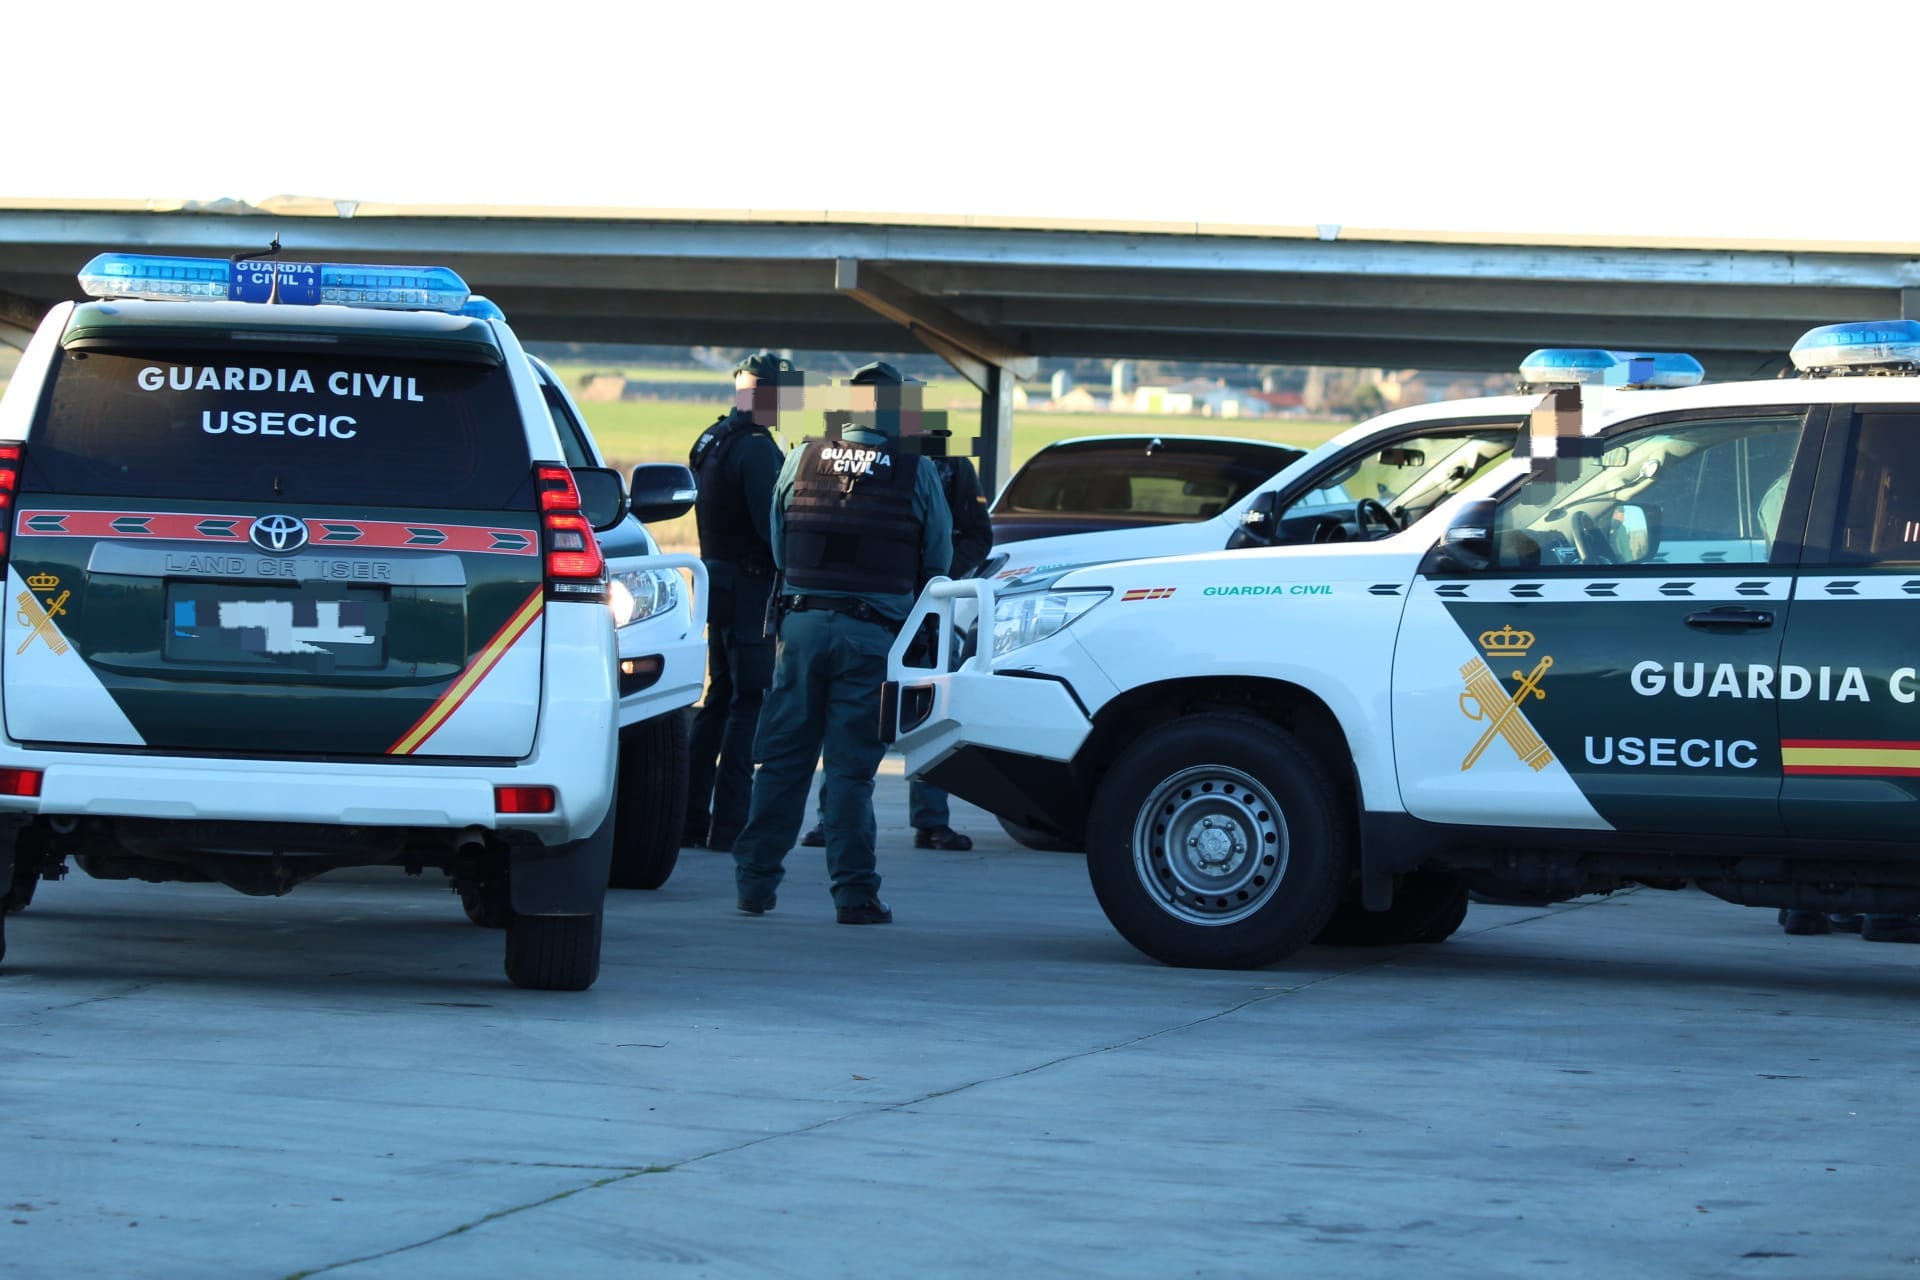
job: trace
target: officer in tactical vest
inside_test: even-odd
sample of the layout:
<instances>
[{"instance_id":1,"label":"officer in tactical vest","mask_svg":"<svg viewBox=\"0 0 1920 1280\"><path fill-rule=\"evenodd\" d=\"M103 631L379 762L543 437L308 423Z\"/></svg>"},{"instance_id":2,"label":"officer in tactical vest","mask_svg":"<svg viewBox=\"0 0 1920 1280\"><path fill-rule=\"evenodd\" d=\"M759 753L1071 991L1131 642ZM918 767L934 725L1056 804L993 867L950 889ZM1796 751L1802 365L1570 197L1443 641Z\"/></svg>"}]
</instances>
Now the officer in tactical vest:
<instances>
[{"instance_id":1,"label":"officer in tactical vest","mask_svg":"<svg viewBox=\"0 0 1920 1280\"><path fill-rule=\"evenodd\" d=\"M709 687L691 727L686 845L729 851L747 815L751 789L754 736L774 665L774 644L764 633L764 619L775 578L770 526L773 489L785 457L770 433L778 421L780 388L799 388L804 377L786 360L763 351L742 360L735 367L736 407L703 432L692 448L688 463L699 481L695 512L702 557L709 571L708 646Z\"/></svg>"},{"instance_id":2,"label":"officer in tactical vest","mask_svg":"<svg viewBox=\"0 0 1920 1280\"><path fill-rule=\"evenodd\" d=\"M844 924L889 924L892 911L878 898L872 788L884 747L879 736L879 707L889 648L924 582L947 571L951 558L951 519L935 465L901 436L918 433L917 414L902 411L900 372L882 361L855 371L850 385L872 388L873 412L859 411L841 434L811 440L789 457L776 484L771 523L773 555L784 576L776 671L757 737L759 762L747 823L734 844L738 909L757 916L773 908L785 857L800 832L816 760L824 758L828 803L822 825L837 921Z\"/></svg>"},{"instance_id":3,"label":"officer in tactical vest","mask_svg":"<svg viewBox=\"0 0 1920 1280\"><path fill-rule=\"evenodd\" d=\"M934 462L953 521L952 560L948 575L959 579L975 574L992 549L992 532L987 501L971 459L946 452L951 431L945 428L943 413L938 428L931 426L935 416L928 414L929 426L922 443L922 454ZM914 847L963 852L972 848L971 837L951 829L948 793L933 785L914 778L909 783L910 822L914 830ZM822 847L825 843L823 828L817 825L802 837L804 847ZM824 785L820 797L821 822L829 796Z\"/></svg>"}]
</instances>

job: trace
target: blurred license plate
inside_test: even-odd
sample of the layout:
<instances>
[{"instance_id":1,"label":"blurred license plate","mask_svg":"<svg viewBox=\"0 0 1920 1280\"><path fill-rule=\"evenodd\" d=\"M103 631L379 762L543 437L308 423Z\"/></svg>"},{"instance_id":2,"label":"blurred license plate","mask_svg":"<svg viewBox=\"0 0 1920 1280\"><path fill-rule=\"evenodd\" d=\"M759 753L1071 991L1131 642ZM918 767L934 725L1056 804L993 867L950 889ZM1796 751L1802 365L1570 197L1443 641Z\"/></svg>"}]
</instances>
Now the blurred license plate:
<instances>
[{"instance_id":1,"label":"blurred license plate","mask_svg":"<svg viewBox=\"0 0 1920 1280\"><path fill-rule=\"evenodd\" d=\"M172 582L167 587L164 656L171 661L323 672L337 668L377 668L385 665L389 602L385 588L348 588L314 584L244 585L239 584Z\"/></svg>"}]
</instances>

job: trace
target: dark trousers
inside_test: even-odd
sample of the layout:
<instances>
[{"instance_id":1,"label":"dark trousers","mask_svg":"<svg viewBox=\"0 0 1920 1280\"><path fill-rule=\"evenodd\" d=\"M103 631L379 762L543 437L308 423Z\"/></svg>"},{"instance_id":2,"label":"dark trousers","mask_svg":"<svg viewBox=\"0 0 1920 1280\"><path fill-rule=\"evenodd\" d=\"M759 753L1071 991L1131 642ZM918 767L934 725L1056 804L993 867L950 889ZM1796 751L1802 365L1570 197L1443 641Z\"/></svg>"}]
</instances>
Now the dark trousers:
<instances>
[{"instance_id":1,"label":"dark trousers","mask_svg":"<svg viewBox=\"0 0 1920 1280\"><path fill-rule=\"evenodd\" d=\"M949 793L919 779L909 779L909 809L910 825L919 830L927 830L950 825ZM818 803L818 823L823 823L828 803L827 787L823 784Z\"/></svg>"},{"instance_id":2,"label":"dark trousers","mask_svg":"<svg viewBox=\"0 0 1920 1280\"><path fill-rule=\"evenodd\" d=\"M773 579L747 572L731 564L708 561L711 597L708 614L708 690L691 724L687 837L725 849L746 822L751 792L754 738L774 666L774 642L763 635L764 615Z\"/></svg>"},{"instance_id":3,"label":"dark trousers","mask_svg":"<svg viewBox=\"0 0 1920 1280\"><path fill-rule=\"evenodd\" d=\"M733 847L738 895L742 902L764 902L784 879L783 860L799 837L816 762L824 759L827 806L822 819L835 905L847 907L875 899L881 881L876 869L872 783L885 749L879 737L879 707L893 627L835 612L810 610L788 614L782 626L774 683L766 702L758 737L759 770L754 780L749 818Z\"/></svg>"}]
</instances>

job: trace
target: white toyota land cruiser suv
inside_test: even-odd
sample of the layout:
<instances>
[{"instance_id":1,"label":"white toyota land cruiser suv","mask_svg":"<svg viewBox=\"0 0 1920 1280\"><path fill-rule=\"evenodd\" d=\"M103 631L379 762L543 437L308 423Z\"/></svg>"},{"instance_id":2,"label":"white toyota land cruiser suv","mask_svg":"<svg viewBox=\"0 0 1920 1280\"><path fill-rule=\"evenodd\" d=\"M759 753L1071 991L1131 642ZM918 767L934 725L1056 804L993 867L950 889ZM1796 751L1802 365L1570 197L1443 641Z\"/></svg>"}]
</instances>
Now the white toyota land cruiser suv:
<instances>
[{"instance_id":1,"label":"white toyota land cruiser suv","mask_svg":"<svg viewBox=\"0 0 1920 1280\"><path fill-rule=\"evenodd\" d=\"M7 593L0 667L0 886L14 909L71 860L97 878L219 881L249 894L277 894L337 866L440 868L505 924L506 975L522 987L583 990L596 979L611 846L618 686L606 567L592 530L619 522L626 502L617 473L569 466L541 390L513 332L500 320L459 316L467 287L446 269L103 255L80 274L87 301L56 306L33 336L0 405L0 493Z\"/></svg>"},{"instance_id":2,"label":"white toyota land cruiser suv","mask_svg":"<svg viewBox=\"0 0 1920 1280\"><path fill-rule=\"evenodd\" d=\"M691 509L697 493L693 472L683 464L654 463L634 468L628 518L597 536L609 571L609 605L617 627L620 705L615 834L609 887L651 890L665 885L678 862L689 789L688 707L700 700L705 684L707 648L704 633L707 569L697 556L662 553L645 524L677 518ZM530 359L555 419L567 463L576 467L605 467L603 453L558 375L540 359Z\"/></svg>"},{"instance_id":3,"label":"white toyota land cruiser suv","mask_svg":"<svg viewBox=\"0 0 1920 1280\"><path fill-rule=\"evenodd\" d=\"M1264 966L1312 942L1438 941L1458 926L1470 890L1547 902L1637 884L1700 889L1746 906L1887 913L1920 910L1920 659L1910 641L1920 601L1920 322L1899 321L1812 330L1793 351L1803 378L1646 391L1565 385L1621 372L1608 353L1562 354L1514 458L1414 526L1378 541L1145 560L1078 569L1041 588L1000 592L990 581L936 582L923 593L894 650L885 707L909 771L1014 821L1084 838L1092 886L1111 921L1134 946L1170 964L1224 967ZM961 596L994 622L990 640L968 655L951 621ZM931 665L908 665L909 644L928 617L939 622ZM1628 386L1655 373L1629 361Z\"/></svg>"}]
</instances>

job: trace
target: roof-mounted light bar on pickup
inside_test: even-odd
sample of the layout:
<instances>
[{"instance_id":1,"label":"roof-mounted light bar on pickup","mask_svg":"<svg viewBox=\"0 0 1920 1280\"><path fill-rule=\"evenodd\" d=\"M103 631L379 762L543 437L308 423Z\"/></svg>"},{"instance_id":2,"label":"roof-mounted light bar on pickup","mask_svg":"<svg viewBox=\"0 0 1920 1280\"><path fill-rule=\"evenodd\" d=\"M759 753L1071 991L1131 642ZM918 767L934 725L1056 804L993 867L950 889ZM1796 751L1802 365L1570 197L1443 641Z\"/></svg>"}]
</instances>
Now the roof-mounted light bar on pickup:
<instances>
[{"instance_id":1,"label":"roof-mounted light bar on pickup","mask_svg":"<svg viewBox=\"0 0 1920 1280\"><path fill-rule=\"evenodd\" d=\"M469 318L504 321L506 317L502 309L488 298L481 295L472 295L459 310L458 314Z\"/></svg>"},{"instance_id":2,"label":"roof-mounted light bar on pickup","mask_svg":"<svg viewBox=\"0 0 1920 1280\"><path fill-rule=\"evenodd\" d=\"M1704 369L1698 360L1688 354L1675 352L1641 353L1600 349L1556 348L1535 350L1520 364L1520 378L1523 386L1534 387L1556 384L1571 384L1646 389L1686 387L1700 384L1704 379Z\"/></svg>"},{"instance_id":3,"label":"roof-mounted light bar on pickup","mask_svg":"<svg viewBox=\"0 0 1920 1280\"><path fill-rule=\"evenodd\" d=\"M1875 322L1854 322L1817 327L1804 334L1791 349L1791 359L1797 371L1810 376L1853 371L1887 374L1920 372L1920 320L1904 319Z\"/></svg>"},{"instance_id":4,"label":"roof-mounted light bar on pickup","mask_svg":"<svg viewBox=\"0 0 1920 1280\"><path fill-rule=\"evenodd\" d=\"M291 262L277 259L232 260L105 252L94 257L78 275L83 291L95 298L158 300L224 300L301 305L327 304L390 310L425 310L458 313L471 296L466 281L446 267Z\"/></svg>"}]
</instances>

